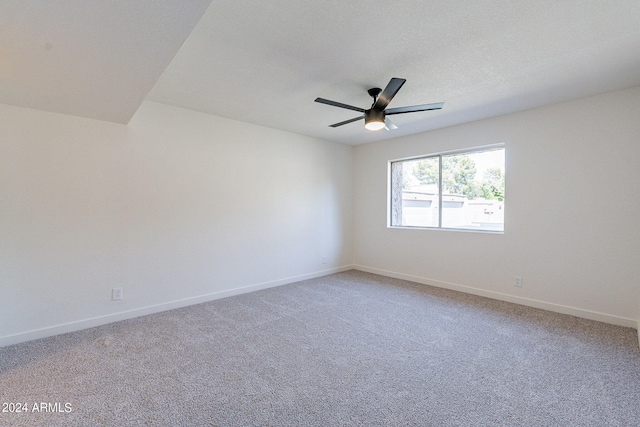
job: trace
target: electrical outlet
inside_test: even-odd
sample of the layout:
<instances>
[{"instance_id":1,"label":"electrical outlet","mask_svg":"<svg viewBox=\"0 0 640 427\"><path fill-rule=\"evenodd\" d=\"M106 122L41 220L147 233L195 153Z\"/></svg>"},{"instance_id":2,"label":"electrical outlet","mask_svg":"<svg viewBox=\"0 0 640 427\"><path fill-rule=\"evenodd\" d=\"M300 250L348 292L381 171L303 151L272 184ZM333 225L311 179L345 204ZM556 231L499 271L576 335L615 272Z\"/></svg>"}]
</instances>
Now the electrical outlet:
<instances>
[{"instance_id":1,"label":"electrical outlet","mask_svg":"<svg viewBox=\"0 0 640 427\"><path fill-rule=\"evenodd\" d=\"M322 258L322 264L327 264L327 258L328 257L324 256Z\"/></svg>"},{"instance_id":2,"label":"electrical outlet","mask_svg":"<svg viewBox=\"0 0 640 427\"><path fill-rule=\"evenodd\" d=\"M516 277L515 276L513 285L516 287L520 287L521 288L523 284L523 280L522 277Z\"/></svg>"},{"instance_id":3,"label":"electrical outlet","mask_svg":"<svg viewBox=\"0 0 640 427\"><path fill-rule=\"evenodd\" d=\"M119 287L121 288L113 288L112 291L112 301L121 300L122 300L123 296L123 288Z\"/></svg>"}]
</instances>

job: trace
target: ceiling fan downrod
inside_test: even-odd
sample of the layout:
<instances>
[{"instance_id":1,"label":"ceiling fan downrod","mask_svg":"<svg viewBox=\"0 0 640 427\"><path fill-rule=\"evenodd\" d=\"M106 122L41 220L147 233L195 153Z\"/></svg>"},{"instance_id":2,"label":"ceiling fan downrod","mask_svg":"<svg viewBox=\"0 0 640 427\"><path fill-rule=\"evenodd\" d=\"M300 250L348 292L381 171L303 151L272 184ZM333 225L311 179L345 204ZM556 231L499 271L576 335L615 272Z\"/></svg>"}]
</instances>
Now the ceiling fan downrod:
<instances>
[{"instance_id":1,"label":"ceiling fan downrod","mask_svg":"<svg viewBox=\"0 0 640 427\"><path fill-rule=\"evenodd\" d=\"M378 88L372 88L368 90L368 94L373 98L372 108L373 106L377 100L378 97L382 91L382 89Z\"/></svg>"}]
</instances>

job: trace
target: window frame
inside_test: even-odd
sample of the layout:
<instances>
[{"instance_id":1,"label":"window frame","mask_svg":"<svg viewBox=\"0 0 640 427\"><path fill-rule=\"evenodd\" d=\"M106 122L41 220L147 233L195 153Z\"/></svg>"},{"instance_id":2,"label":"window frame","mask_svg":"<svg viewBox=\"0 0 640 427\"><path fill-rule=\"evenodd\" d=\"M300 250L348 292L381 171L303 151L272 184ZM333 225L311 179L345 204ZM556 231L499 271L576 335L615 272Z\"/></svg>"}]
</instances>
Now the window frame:
<instances>
[{"instance_id":1,"label":"window frame","mask_svg":"<svg viewBox=\"0 0 640 427\"><path fill-rule=\"evenodd\" d=\"M387 228L398 229L425 230L450 231L479 233L500 234L504 234L505 230L505 225L503 221L502 230L476 229L468 228L442 227L443 201L442 180L443 182L442 165L444 156L470 154L496 150L500 149L504 150L505 160L504 172L506 182L506 142L492 144L438 152L389 160L387 166ZM394 163L425 159L438 157L439 170L438 183L438 226L433 226L393 225L393 196L392 169Z\"/></svg>"}]
</instances>

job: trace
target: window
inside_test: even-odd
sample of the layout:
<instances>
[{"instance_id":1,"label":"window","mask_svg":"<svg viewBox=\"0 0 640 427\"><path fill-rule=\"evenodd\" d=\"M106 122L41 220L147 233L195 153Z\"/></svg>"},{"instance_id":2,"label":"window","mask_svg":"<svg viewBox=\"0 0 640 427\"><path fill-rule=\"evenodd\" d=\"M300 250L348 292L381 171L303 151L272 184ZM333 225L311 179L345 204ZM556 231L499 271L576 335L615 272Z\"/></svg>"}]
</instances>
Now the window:
<instances>
[{"instance_id":1,"label":"window","mask_svg":"<svg viewBox=\"0 0 640 427\"><path fill-rule=\"evenodd\" d=\"M421 157L390 162L390 226L397 227L438 228L502 232L504 228L505 170L505 151L504 144L467 150L430 155Z\"/></svg>"}]
</instances>

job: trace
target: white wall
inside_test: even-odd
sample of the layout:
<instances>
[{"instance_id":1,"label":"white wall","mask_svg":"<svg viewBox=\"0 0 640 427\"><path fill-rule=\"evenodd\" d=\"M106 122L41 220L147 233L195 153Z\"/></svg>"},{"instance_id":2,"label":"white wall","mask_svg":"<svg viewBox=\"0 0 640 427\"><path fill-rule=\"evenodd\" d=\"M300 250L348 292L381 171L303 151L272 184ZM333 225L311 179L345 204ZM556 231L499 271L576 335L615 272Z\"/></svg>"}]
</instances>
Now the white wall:
<instances>
[{"instance_id":1,"label":"white wall","mask_svg":"<svg viewBox=\"0 0 640 427\"><path fill-rule=\"evenodd\" d=\"M637 328L640 294L640 86L631 89L430 132L356 147L354 155L354 263L360 269L437 285ZM504 235L448 231L393 229L387 228L387 162L392 159L502 142L506 143L506 202ZM513 287L514 275L523 277L522 289Z\"/></svg>"},{"instance_id":2,"label":"white wall","mask_svg":"<svg viewBox=\"0 0 640 427\"><path fill-rule=\"evenodd\" d=\"M634 327L640 315L640 193L637 186L640 181L640 87L618 92L384 142L351 147L153 103L146 102L128 126L0 105L0 346L349 268L353 261L361 269ZM386 227L387 161L392 159L505 141L507 149L507 203L504 235L446 231L390 229ZM125 300L110 302L111 287L123 286ZM515 275L525 278L522 289L511 286Z\"/></svg>"},{"instance_id":3,"label":"white wall","mask_svg":"<svg viewBox=\"0 0 640 427\"><path fill-rule=\"evenodd\" d=\"M236 293L328 273L352 265L352 147L147 102L128 126L0 105L0 346ZM124 301L110 302L111 288L124 287Z\"/></svg>"}]
</instances>

